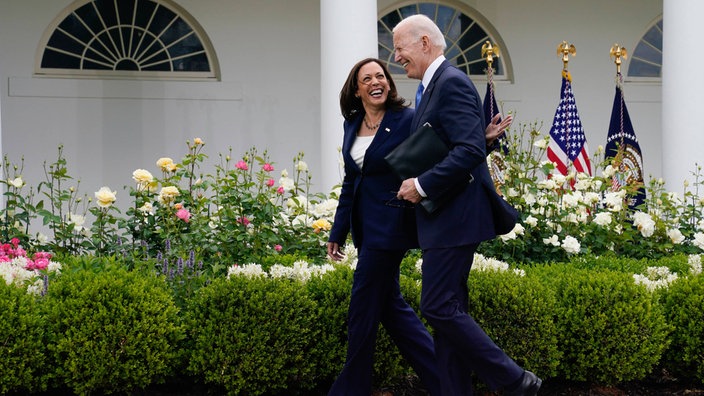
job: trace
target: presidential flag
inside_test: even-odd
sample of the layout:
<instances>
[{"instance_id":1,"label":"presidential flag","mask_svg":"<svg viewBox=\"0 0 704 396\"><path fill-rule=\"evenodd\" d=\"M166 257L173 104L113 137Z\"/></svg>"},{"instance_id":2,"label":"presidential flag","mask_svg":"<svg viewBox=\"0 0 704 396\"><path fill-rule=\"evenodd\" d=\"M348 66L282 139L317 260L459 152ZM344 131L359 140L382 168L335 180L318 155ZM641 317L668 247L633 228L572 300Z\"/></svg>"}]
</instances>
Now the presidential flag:
<instances>
[{"instance_id":1,"label":"presidential flag","mask_svg":"<svg viewBox=\"0 0 704 396\"><path fill-rule=\"evenodd\" d=\"M628 206L633 209L644 203L646 194L643 175L643 162L640 147L632 125L624 99L622 87L617 84L605 149L605 158L609 159L615 171L612 177L611 187L613 192L628 186L633 193L628 195Z\"/></svg>"},{"instance_id":2,"label":"presidential flag","mask_svg":"<svg viewBox=\"0 0 704 396\"><path fill-rule=\"evenodd\" d=\"M553 123L550 130L550 139L547 151L547 158L555 164L559 172L564 175L569 174L570 164L574 167L575 171L592 175L586 138L578 113L576 104L571 85L571 77L568 71L563 70L562 77L562 84L559 104L556 110Z\"/></svg>"},{"instance_id":3,"label":"presidential flag","mask_svg":"<svg viewBox=\"0 0 704 396\"><path fill-rule=\"evenodd\" d=\"M483 103L483 108L485 121L488 126L494 116L499 113L498 105L495 99L493 85L493 81L487 81L487 86L485 95ZM506 140L505 134L502 134L497 140L494 145L491 149L501 147L504 154L507 154L509 150ZM499 122L502 120L499 118Z\"/></svg>"}]
</instances>

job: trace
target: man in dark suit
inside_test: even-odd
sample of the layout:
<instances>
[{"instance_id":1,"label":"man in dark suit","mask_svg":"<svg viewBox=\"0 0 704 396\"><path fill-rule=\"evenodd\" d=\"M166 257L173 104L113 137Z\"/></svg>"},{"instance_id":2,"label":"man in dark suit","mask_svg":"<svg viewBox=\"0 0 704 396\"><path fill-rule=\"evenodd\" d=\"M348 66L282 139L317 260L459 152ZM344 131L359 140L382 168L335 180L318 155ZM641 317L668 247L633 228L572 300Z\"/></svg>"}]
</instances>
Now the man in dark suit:
<instances>
[{"instance_id":1,"label":"man in dark suit","mask_svg":"<svg viewBox=\"0 0 704 396\"><path fill-rule=\"evenodd\" d=\"M450 148L449 154L432 168L415 178L404 180L396 197L416 204L423 199L442 202L442 206L432 213L427 213L417 204L416 211L419 244L423 252L421 312L435 331L434 341L443 396L472 395L470 372L475 372L491 389L503 389L505 395L536 395L542 381L531 372L521 368L497 346L468 314L468 278L476 249L481 242L495 237L505 216L496 204L496 194L486 161L485 123L480 96L468 76L450 64L443 55L446 45L443 34L432 20L423 15L413 15L401 21L394 29L393 41L396 61L404 67L408 77L421 80L423 90L411 126L411 131L428 122Z\"/></svg>"}]
</instances>

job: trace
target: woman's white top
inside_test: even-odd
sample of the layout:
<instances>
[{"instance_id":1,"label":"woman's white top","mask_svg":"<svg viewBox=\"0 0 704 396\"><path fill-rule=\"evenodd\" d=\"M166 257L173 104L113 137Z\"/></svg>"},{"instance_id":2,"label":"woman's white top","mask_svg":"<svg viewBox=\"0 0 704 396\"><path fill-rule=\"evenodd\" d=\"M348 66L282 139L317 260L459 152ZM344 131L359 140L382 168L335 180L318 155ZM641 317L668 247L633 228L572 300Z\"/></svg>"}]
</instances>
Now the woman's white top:
<instances>
[{"instance_id":1,"label":"woman's white top","mask_svg":"<svg viewBox=\"0 0 704 396\"><path fill-rule=\"evenodd\" d=\"M370 136L357 136L351 148L350 153L351 157L356 163L360 169L362 169L364 160L365 153L372 141L374 137L374 135Z\"/></svg>"}]
</instances>

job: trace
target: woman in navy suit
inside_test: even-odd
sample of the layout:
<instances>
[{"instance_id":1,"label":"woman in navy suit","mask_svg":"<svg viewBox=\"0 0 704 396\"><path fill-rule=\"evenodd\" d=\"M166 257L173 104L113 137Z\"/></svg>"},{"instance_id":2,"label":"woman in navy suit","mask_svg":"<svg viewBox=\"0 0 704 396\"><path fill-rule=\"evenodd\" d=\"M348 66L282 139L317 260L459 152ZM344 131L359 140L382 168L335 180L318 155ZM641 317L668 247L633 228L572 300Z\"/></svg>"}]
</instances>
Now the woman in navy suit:
<instances>
[{"instance_id":1,"label":"woman in navy suit","mask_svg":"<svg viewBox=\"0 0 704 396\"><path fill-rule=\"evenodd\" d=\"M354 273L351 297L348 313L348 346L346 364L327 395L333 396L350 395L368 396L372 390L373 358L378 328L381 323L431 394L439 394L440 387L436 367L432 337L415 312L402 297L399 282L399 269L401 261L408 250L417 247L415 212L412 204L395 198L401 182L384 161L384 156L410 135L410 124L414 113L398 95L395 85L385 65L377 59L367 58L357 63L351 70L340 95L340 106L345 119L342 151L345 173L338 205L327 248L328 256L334 260L342 259L341 249L351 231L353 243L358 250L358 262Z\"/></svg>"}]
</instances>

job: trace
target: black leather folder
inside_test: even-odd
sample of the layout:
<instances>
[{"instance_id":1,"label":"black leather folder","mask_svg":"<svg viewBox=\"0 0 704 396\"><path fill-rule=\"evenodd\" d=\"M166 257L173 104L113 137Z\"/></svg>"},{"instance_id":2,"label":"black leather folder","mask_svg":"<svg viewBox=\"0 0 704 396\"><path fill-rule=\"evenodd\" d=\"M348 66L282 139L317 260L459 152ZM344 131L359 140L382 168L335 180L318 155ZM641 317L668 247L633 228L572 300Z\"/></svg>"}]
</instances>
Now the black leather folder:
<instances>
[{"instance_id":1,"label":"black leather folder","mask_svg":"<svg viewBox=\"0 0 704 396\"><path fill-rule=\"evenodd\" d=\"M385 156L385 159L394 172L401 180L416 177L428 170L441 161L448 155L449 149L447 145L438 135L429 123L425 123L407 139L396 147L395 149ZM444 193L434 201L427 198L421 200L420 204L429 214L438 209L452 194Z\"/></svg>"},{"instance_id":2,"label":"black leather folder","mask_svg":"<svg viewBox=\"0 0 704 396\"><path fill-rule=\"evenodd\" d=\"M426 123L415 132L386 156L385 159L395 173L401 180L416 177L429 169L442 160L448 155L449 149L445 142L440 138L429 123Z\"/></svg>"}]
</instances>

